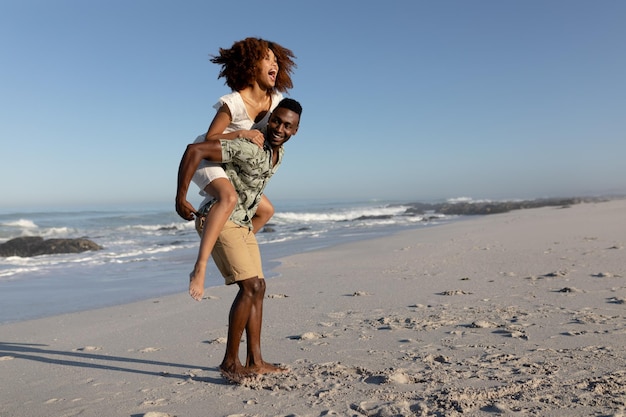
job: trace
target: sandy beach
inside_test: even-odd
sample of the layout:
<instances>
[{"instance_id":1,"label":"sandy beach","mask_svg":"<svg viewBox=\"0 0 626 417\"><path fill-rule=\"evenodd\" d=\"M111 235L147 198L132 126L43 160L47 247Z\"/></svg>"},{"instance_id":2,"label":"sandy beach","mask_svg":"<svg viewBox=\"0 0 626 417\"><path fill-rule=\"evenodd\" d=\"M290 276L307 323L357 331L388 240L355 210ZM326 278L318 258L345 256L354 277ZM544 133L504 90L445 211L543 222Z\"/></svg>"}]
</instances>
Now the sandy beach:
<instances>
[{"instance_id":1,"label":"sandy beach","mask_svg":"<svg viewBox=\"0 0 626 417\"><path fill-rule=\"evenodd\" d=\"M101 416L161 417L216 416L618 416L626 415L626 199L561 207L547 207L490 215L283 258L279 277L268 280L262 341L265 360L286 365L290 373L267 376L241 386L224 381L217 368L224 355L227 317L236 287L210 288L201 302L195 302L185 293L120 306L15 323L0 326L0 417Z\"/></svg>"}]
</instances>

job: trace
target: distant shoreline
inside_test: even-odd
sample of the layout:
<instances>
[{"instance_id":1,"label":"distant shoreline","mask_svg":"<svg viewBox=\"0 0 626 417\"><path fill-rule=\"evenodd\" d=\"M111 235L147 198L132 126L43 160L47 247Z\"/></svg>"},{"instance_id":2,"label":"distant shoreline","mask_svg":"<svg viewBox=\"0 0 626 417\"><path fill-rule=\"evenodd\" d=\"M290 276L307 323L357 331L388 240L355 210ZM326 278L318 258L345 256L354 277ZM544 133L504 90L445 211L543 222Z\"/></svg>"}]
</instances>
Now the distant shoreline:
<instances>
[{"instance_id":1,"label":"distant shoreline","mask_svg":"<svg viewBox=\"0 0 626 417\"><path fill-rule=\"evenodd\" d=\"M485 215L509 212L515 210L544 207L549 206L557 206L568 207L577 204L588 202L604 202L613 200L626 198L626 196L618 197L579 197L557 198L544 198L531 200L509 201L469 201L438 203L433 204L416 202L417 203L408 203L411 207L407 210L407 214L423 214L431 212L448 215Z\"/></svg>"}]
</instances>

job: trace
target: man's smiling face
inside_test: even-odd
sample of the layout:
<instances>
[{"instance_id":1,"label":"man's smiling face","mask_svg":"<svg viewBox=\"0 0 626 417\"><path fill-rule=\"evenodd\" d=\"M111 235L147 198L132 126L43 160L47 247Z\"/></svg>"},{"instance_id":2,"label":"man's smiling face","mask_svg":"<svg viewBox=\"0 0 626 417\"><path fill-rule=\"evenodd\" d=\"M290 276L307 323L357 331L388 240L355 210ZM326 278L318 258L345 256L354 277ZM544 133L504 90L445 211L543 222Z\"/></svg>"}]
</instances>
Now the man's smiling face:
<instances>
[{"instance_id":1,"label":"man's smiling face","mask_svg":"<svg viewBox=\"0 0 626 417\"><path fill-rule=\"evenodd\" d=\"M266 139L273 149L274 148L279 147L288 141L292 135L296 134L298 128L300 116L295 112L283 107L277 107L270 117L267 127L267 134Z\"/></svg>"}]
</instances>

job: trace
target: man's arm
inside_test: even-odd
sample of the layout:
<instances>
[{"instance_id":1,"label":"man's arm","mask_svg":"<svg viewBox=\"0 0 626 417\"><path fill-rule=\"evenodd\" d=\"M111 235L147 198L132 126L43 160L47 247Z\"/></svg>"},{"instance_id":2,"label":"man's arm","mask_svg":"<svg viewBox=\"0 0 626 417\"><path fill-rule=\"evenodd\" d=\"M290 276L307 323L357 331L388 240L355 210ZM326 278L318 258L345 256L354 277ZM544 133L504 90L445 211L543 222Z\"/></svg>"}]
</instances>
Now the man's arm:
<instances>
[{"instance_id":1,"label":"man's arm","mask_svg":"<svg viewBox=\"0 0 626 417\"><path fill-rule=\"evenodd\" d=\"M221 142L213 140L188 145L179 165L176 199L176 212L183 218L187 220L192 220L196 211L192 205L186 199L188 188L194 173L203 158L213 162L222 162L222 151Z\"/></svg>"}]
</instances>

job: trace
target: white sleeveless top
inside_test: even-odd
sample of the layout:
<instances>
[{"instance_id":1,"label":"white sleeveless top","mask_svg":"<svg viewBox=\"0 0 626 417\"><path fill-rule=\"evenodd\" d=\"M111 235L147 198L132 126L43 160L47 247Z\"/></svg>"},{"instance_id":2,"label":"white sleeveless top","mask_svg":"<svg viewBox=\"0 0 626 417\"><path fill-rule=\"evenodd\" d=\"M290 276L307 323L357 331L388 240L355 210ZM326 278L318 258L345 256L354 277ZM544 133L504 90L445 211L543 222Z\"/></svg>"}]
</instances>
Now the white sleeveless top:
<instances>
[{"instance_id":1,"label":"white sleeveless top","mask_svg":"<svg viewBox=\"0 0 626 417\"><path fill-rule=\"evenodd\" d=\"M217 111L225 104L227 105L230 111L232 120L229 126L225 129L224 133L227 133L239 130L251 130L255 129L259 130L264 129L268 122L270 113L274 110L278 103L282 100L283 96L280 92L272 92L270 109L260 121L256 123L251 119L246 110L245 104L239 92L234 92L220 97L219 101L213 106Z\"/></svg>"}]
</instances>

